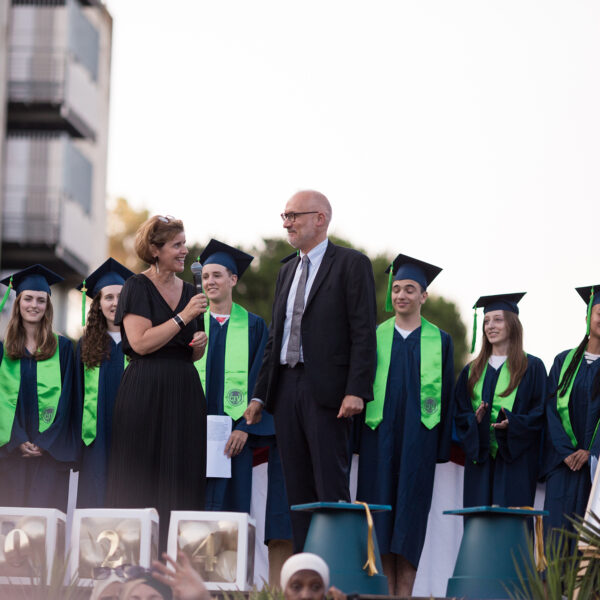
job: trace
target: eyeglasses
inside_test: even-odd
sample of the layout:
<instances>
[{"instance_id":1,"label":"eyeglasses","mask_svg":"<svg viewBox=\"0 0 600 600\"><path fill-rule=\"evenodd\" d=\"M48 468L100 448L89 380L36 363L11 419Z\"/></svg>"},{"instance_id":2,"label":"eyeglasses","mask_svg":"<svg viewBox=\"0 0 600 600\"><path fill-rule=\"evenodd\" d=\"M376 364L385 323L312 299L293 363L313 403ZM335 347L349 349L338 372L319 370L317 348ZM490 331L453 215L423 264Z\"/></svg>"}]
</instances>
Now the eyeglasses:
<instances>
[{"instance_id":1,"label":"eyeglasses","mask_svg":"<svg viewBox=\"0 0 600 600\"><path fill-rule=\"evenodd\" d=\"M303 212L293 212L281 213L281 217L284 222L288 220L292 223L294 223L297 217L297 216L301 215L312 214L318 214L319 211L307 211Z\"/></svg>"},{"instance_id":2,"label":"eyeglasses","mask_svg":"<svg viewBox=\"0 0 600 600\"><path fill-rule=\"evenodd\" d=\"M175 217L174 217L170 215L165 215L167 216L157 216L157 219L163 223L168 223L175 220Z\"/></svg>"},{"instance_id":3,"label":"eyeglasses","mask_svg":"<svg viewBox=\"0 0 600 600\"><path fill-rule=\"evenodd\" d=\"M123 578L128 580L140 578L142 576L151 573L151 570L139 565L125 564L115 568L98 566L93 568L92 573L93 578L97 580L103 580L109 578L112 572L118 577Z\"/></svg>"}]
</instances>

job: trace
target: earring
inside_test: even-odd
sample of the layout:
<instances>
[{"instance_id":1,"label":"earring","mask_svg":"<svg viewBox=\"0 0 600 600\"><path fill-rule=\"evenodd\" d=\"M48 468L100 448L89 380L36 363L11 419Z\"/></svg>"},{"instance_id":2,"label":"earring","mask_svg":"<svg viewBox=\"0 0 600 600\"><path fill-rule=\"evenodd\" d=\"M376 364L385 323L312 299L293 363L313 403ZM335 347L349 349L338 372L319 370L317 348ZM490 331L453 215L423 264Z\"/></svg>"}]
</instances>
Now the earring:
<instances>
[{"instance_id":1,"label":"earring","mask_svg":"<svg viewBox=\"0 0 600 600\"><path fill-rule=\"evenodd\" d=\"M159 271L158 258L156 258L156 262L154 264L156 271L157 274L159 274Z\"/></svg>"}]
</instances>

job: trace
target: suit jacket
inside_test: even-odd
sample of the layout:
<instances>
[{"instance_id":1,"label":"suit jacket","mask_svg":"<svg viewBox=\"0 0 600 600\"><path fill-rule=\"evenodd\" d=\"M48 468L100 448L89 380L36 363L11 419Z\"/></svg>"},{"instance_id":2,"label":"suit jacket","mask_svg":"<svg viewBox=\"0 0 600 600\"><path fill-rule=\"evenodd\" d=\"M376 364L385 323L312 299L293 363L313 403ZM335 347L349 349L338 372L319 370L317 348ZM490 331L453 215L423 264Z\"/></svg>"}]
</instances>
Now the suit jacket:
<instances>
[{"instance_id":1,"label":"suit jacket","mask_svg":"<svg viewBox=\"0 0 600 600\"><path fill-rule=\"evenodd\" d=\"M301 338L305 369L315 399L323 406L338 408L346 394L356 395L367 401L372 400L372 389L376 365L376 304L374 278L370 261L366 256L355 250L335 245L329 242L309 294L301 322ZM275 407L278 377L280 370L280 356L288 295L300 259L293 255L284 260L277 279L270 328L262 364L252 396L264 400L266 409L273 413Z\"/></svg>"}]
</instances>

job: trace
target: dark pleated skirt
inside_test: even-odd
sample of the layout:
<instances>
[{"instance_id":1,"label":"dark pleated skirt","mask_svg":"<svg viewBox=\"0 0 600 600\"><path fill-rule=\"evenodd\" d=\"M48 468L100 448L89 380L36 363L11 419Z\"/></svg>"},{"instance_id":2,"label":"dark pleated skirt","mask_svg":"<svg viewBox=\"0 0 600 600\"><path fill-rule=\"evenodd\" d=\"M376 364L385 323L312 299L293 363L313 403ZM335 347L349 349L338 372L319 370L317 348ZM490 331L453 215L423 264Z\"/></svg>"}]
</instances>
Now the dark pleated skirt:
<instances>
[{"instance_id":1,"label":"dark pleated skirt","mask_svg":"<svg viewBox=\"0 0 600 600\"><path fill-rule=\"evenodd\" d=\"M203 510L205 498L206 470L206 402L197 371L192 362L165 358L143 358L133 360L125 371L115 402L112 439L108 478L107 506L117 508L157 508L160 519L160 549L166 549L170 510Z\"/></svg>"}]
</instances>

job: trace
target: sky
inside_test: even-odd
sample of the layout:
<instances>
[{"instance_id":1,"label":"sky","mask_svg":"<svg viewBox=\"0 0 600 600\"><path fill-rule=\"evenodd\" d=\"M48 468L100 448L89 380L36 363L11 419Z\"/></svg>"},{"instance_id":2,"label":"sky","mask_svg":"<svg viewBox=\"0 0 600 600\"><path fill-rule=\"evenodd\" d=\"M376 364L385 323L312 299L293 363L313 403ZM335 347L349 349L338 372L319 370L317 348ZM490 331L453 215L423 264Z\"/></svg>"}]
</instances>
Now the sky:
<instances>
[{"instance_id":1,"label":"sky","mask_svg":"<svg viewBox=\"0 0 600 600\"><path fill-rule=\"evenodd\" d=\"M284 237L279 214L295 191L312 187L326 194L334 207L331 232L374 255L404 253L443 267L444 271L429 289L456 302L470 332L473 304L480 295L528 291L520 306L527 351L542 358L549 369L555 354L578 344L585 331L585 306L573 287L600 283L600 268L596 228L600 179L600 2L589 0L490 1L276 0L108 0L106 4L114 19L108 178L108 198L125 197L133 206L184 219L188 242L203 244L213 237L231 244L255 245L264 237Z\"/></svg>"}]
</instances>

